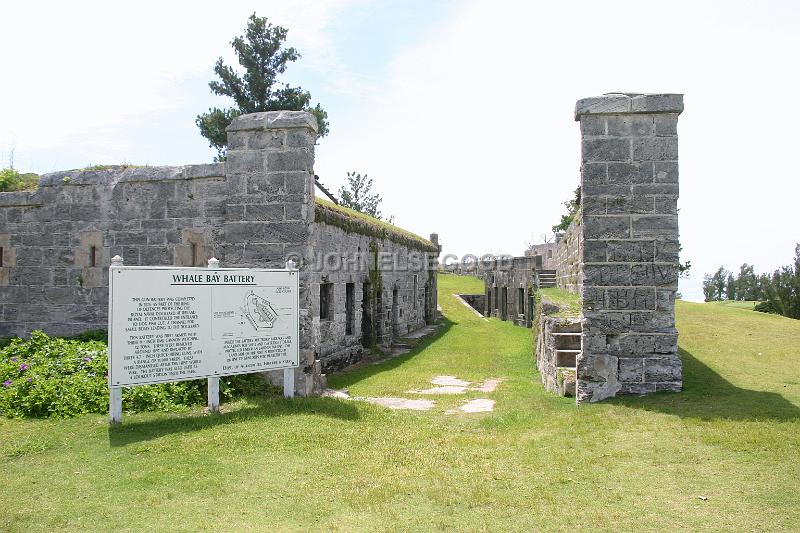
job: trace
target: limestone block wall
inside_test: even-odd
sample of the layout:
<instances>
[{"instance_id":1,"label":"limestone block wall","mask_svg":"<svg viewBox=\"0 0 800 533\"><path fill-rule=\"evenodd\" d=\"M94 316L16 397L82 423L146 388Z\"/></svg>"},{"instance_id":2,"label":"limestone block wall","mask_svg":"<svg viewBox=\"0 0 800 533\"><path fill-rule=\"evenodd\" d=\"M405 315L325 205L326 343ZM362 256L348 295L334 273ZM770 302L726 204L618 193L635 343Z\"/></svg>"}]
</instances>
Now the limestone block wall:
<instances>
[{"instance_id":1,"label":"limestone block wall","mask_svg":"<svg viewBox=\"0 0 800 533\"><path fill-rule=\"evenodd\" d=\"M557 254L558 243L554 242L550 242L548 243L544 243L531 245L525 252L525 256L540 256L542 259L542 270L557 270L557 259L556 252Z\"/></svg>"},{"instance_id":2,"label":"limestone block wall","mask_svg":"<svg viewBox=\"0 0 800 533\"><path fill-rule=\"evenodd\" d=\"M295 372L295 392L312 395L325 387L321 357L348 350L357 338L340 335L337 310L331 325L319 321L318 289L324 274L333 279L343 274L328 267L314 268L318 248L352 256L373 245L403 258L415 244L427 254L428 267L418 274L395 274L391 262L384 276L385 306L399 315L388 335L380 339L384 345L391 342L395 331L402 333L434 317L436 306L436 259L439 245L405 232L412 245L367 231L357 224L349 224L346 231L317 222L313 166L317 127L315 118L307 112L279 111L238 116L228 128L228 150L226 163L167 167L112 167L96 170L73 170L43 175L39 189L33 192L0 193L0 335L26 336L36 328L55 335L73 335L90 329L107 327L109 258L120 254L127 265L172 265L204 267L213 255L225 267L283 268L287 259L295 259L300 266L300 372ZM418 293L427 295L424 320L409 297L416 276ZM392 295L396 287L400 303L392 306ZM279 384L282 372L269 374ZM345 301L337 291L334 302Z\"/></svg>"},{"instance_id":3,"label":"limestone block wall","mask_svg":"<svg viewBox=\"0 0 800 533\"><path fill-rule=\"evenodd\" d=\"M359 232L355 227L333 224L337 211L317 204L318 213L325 212L311 228L310 241L315 254L315 263L309 266L314 343L324 372L336 371L359 361L372 348L390 349L396 340L434 321L437 304L436 287L436 261L438 246L430 242L404 243ZM325 284L331 284L333 311L327 318L320 317L320 297Z\"/></svg>"},{"instance_id":4,"label":"limestone block wall","mask_svg":"<svg viewBox=\"0 0 800 533\"><path fill-rule=\"evenodd\" d=\"M683 110L682 94L609 94L578 101L574 118L580 122L582 141L581 187L582 191L582 299L583 311L582 352L577 362L577 401L596 401L621 393L646 393L661 390L681 390L682 370L678 352L674 305L678 276L678 116Z\"/></svg>"},{"instance_id":5,"label":"limestone block wall","mask_svg":"<svg viewBox=\"0 0 800 533\"><path fill-rule=\"evenodd\" d=\"M492 316L505 320L509 320L520 326L530 327L533 314L531 297L535 289L534 271L535 267L535 256L523 256L499 263L489 270L483 271L482 276L485 286L485 302L486 306L484 316Z\"/></svg>"},{"instance_id":6,"label":"limestone block wall","mask_svg":"<svg viewBox=\"0 0 800 533\"><path fill-rule=\"evenodd\" d=\"M580 293L583 280L582 256L583 246L582 219L580 210L572 223L558 241L555 252L556 283L559 288L576 293Z\"/></svg>"},{"instance_id":7,"label":"limestone block wall","mask_svg":"<svg viewBox=\"0 0 800 533\"><path fill-rule=\"evenodd\" d=\"M211 255L223 253L220 240L225 214L225 172L222 164L172 167L136 167L57 172L42 176L38 190L31 192L0 193L0 247L4 248L0 279L0 335L27 335L35 328L57 335L72 335L94 328L107 328L108 266L112 256L121 254L130 265L203 265Z\"/></svg>"}]
</instances>

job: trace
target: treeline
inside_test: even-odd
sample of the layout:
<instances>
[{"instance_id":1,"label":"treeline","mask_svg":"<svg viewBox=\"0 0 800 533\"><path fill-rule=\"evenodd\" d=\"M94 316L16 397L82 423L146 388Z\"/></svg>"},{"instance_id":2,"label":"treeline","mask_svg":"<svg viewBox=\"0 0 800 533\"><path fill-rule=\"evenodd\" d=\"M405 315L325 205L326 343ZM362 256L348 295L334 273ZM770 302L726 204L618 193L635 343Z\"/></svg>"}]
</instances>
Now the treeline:
<instances>
[{"instance_id":1,"label":"treeline","mask_svg":"<svg viewBox=\"0 0 800 533\"><path fill-rule=\"evenodd\" d=\"M706 301L736 300L747 301L758 301L754 309L758 311L779 314L791 318L800 319L800 243L795 246L795 254L794 263L777 269L771 274L764 273L756 274L753 266L746 263L741 266L739 272L736 276L722 266L713 274L704 276L703 290Z\"/></svg>"}]
</instances>

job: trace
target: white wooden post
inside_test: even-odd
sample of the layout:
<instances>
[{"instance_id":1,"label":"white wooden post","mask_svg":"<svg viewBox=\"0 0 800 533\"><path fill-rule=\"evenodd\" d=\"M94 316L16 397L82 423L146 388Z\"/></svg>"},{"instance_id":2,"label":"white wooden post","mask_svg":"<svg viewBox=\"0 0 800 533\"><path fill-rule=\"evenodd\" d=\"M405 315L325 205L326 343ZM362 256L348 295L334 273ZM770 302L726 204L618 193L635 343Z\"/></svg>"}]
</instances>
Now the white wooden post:
<instances>
[{"instance_id":1,"label":"white wooden post","mask_svg":"<svg viewBox=\"0 0 800 533\"><path fill-rule=\"evenodd\" d=\"M294 377L295 373L295 368L285 368L283 372L284 398L293 398L295 393L295 381ZM286 261L285 266L287 270L297 270L297 264L294 260L290 260Z\"/></svg>"},{"instance_id":2,"label":"white wooden post","mask_svg":"<svg viewBox=\"0 0 800 533\"><path fill-rule=\"evenodd\" d=\"M219 399L219 377L209 377L207 382L208 398L208 408L209 412L219 412L219 408L220 404ZM213 257L208 260L208 268L214 270L219 269L220 263L218 259Z\"/></svg>"},{"instance_id":3,"label":"white wooden post","mask_svg":"<svg viewBox=\"0 0 800 533\"><path fill-rule=\"evenodd\" d=\"M114 387L111 383L111 378L109 372L109 418L111 424L121 423L122 419L122 387ZM111 260L110 268L119 267L125 265L122 256L116 255ZM110 336L112 334L111 323L111 295L109 292L109 327L108 331ZM107 350L109 364L111 360L111 339L109 335L109 341ZM111 278L111 273L109 270L109 281Z\"/></svg>"}]
</instances>

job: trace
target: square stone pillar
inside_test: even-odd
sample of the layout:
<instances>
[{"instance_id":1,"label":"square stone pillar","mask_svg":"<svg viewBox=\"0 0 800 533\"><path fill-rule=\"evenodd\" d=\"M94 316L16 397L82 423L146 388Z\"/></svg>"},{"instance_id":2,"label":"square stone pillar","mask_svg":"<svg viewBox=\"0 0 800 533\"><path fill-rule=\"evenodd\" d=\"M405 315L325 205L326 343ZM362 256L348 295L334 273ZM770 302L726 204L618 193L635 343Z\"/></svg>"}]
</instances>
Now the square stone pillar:
<instances>
[{"instance_id":1,"label":"square stone pillar","mask_svg":"<svg viewBox=\"0 0 800 533\"><path fill-rule=\"evenodd\" d=\"M325 385L319 361L315 359L315 348L311 323L312 298L307 266L313 262L310 240L310 227L314 220L314 148L317 136L317 121L313 115L304 111L272 111L242 115L235 118L227 129L228 147L225 169L227 193L225 211L223 267L284 268L286 261L293 259L300 269L300 369L294 373L296 393L303 396L320 393ZM283 385L283 372L268 372L269 379L276 385Z\"/></svg>"},{"instance_id":2,"label":"square stone pillar","mask_svg":"<svg viewBox=\"0 0 800 533\"><path fill-rule=\"evenodd\" d=\"M577 361L577 402L597 401L622 393L644 394L662 390L679 391L682 386L682 367L679 359L674 304L678 280L679 243L677 206L678 190L678 153L677 120L683 109L683 97L679 94L613 94L578 100L574 119L580 122L582 143L581 188L581 215L583 285L582 289L583 315L582 352Z\"/></svg>"}]
</instances>

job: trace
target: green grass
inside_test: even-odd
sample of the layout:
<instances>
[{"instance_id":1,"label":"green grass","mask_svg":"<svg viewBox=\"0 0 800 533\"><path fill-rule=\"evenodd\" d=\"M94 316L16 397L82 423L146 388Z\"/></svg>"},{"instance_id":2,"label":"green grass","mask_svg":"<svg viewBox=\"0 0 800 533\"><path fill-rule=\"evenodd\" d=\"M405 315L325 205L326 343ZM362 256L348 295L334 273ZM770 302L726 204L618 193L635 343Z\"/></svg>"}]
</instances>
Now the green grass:
<instances>
[{"instance_id":1,"label":"green grass","mask_svg":"<svg viewBox=\"0 0 800 533\"><path fill-rule=\"evenodd\" d=\"M800 386L799 321L722 306L678 302L678 325L686 376L684 393L620 399L577 407L571 399L545 394L533 369L530 331L495 319L482 320L450 295L483 290L477 279L440 274L440 302L448 321L439 337L421 344L409 355L331 378L332 386L348 387L353 395L402 395L440 373L471 379L502 376L506 380L491 397L497 400L496 412L487 415L443 414L460 400L446 397L431 412L399 412L358 402L321 398L286 400L275 398L223 406L224 414L139 414L126 417L122 426L109 429L104 416L89 415L69 420L0 420L2 479L0 486L0 531L147 529L166 530L453 530L519 531L591 529L601 531L681 530L792 531L800 530Z\"/></svg>"},{"instance_id":2,"label":"green grass","mask_svg":"<svg viewBox=\"0 0 800 533\"><path fill-rule=\"evenodd\" d=\"M548 301L560 307L561 311L553 316L563 316L568 317L581 316L582 314L579 294L570 292L559 288L551 287L538 290L544 300Z\"/></svg>"},{"instance_id":3,"label":"green grass","mask_svg":"<svg viewBox=\"0 0 800 533\"><path fill-rule=\"evenodd\" d=\"M361 212L334 203L326 199L315 197L315 220L338 226L347 231L365 232L366 234L382 238L388 238L413 247L420 247L424 250L435 251L436 247L431 241L409 231Z\"/></svg>"},{"instance_id":4,"label":"green grass","mask_svg":"<svg viewBox=\"0 0 800 533\"><path fill-rule=\"evenodd\" d=\"M760 302L756 301L748 301L728 300L723 301L705 302L708 304L718 306L751 310L753 310L754 306Z\"/></svg>"}]
</instances>

